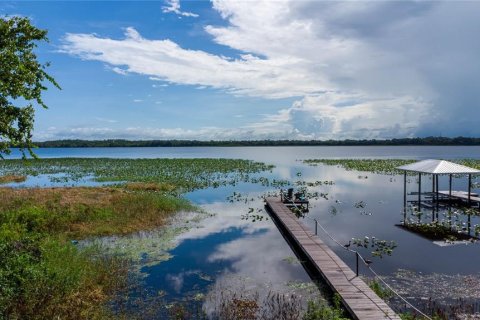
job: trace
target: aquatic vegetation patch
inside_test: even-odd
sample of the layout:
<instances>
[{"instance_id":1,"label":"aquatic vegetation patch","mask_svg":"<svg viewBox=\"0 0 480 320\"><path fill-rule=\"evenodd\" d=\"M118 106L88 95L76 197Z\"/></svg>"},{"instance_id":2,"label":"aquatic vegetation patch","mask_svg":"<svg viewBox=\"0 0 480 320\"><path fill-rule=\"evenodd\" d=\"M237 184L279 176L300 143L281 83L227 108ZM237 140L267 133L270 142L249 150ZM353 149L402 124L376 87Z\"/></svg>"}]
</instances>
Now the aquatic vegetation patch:
<instances>
[{"instance_id":1,"label":"aquatic vegetation patch","mask_svg":"<svg viewBox=\"0 0 480 320\"><path fill-rule=\"evenodd\" d=\"M344 169L388 175L396 175L405 173L403 171L396 169L396 167L406 165L415 162L419 160L407 159L307 159L302 162L312 166L316 166L320 164L340 167ZM480 159L458 159L449 161L477 169L480 169ZM363 176L358 176L359 179L367 179L367 176L361 175ZM408 173L407 174L412 175L415 173Z\"/></svg>"},{"instance_id":2,"label":"aquatic vegetation patch","mask_svg":"<svg viewBox=\"0 0 480 320\"><path fill-rule=\"evenodd\" d=\"M365 208L366 206L366 201L365 203L362 199L362 201L355 202L354 205L355 208Z\"/></svg>"},{"instance_id":3,"label":"aquatic vegetation patch","mask_svg":"<svg viewBox=\"0 0 480 320\"><path fill-rule=\"evenodd\" d=\"M349 170L361 171L374 173L381 174L388 174L392 175L404 173L396 168L396 167L412 163L417 160L391 159L308 159L303 161L305 163L309 165L314 166L321 164L340 167ZM367 176L362 176L363 180Z\"/></svg>"},{"instance_id":4,"label":"aquatic vegetation patch","mask_svg":"<svg viewBox=\"0 0 480 320\"><path fill-rule=\"evenodd\" d=\"M169 218L165 226L151 230L143 230L129 234L123 235L114 235L90 238L78 242L78 247L85 248L94 245L102 248L102 253L111 256L116 256L129 261L131 271L136 276L142 278L147 274L142 273L142 268L155 265L168 260L172 258L170 251L178 245L177 237L182 234L192 229L202 227L200 223L206 218L212 216L212 214L199 210L194 211L182 211L177 213ZM206 280L206 274L199 277Z\"/></svg>"},{"instance_id":5,"label":"aquatic vegetation patch","mask_svg":"<svg viewBox=\"0 0 480 320\"><path fill-rule=\"evenodd\" d=\"M303 263L304 262L300 260L296 257L294 256L290 256L283 259L281 260L291 265L299 265ZM313 283L306 283L308 284L312 284L313 286ZM290 286L290 282L288 285ZM293 284L294 285L297 283Z\"/></svg>"},{"instance_id":6,"label":"aquatic vegetation patch","mask_svg":"<svg viewBox=\"0 0 480 320\"><path fill-rule=\"evenodd\" d=\"M397 246L396 241L390 241L378 239L374 236L370 237L366 236L362 239L358 238L353 238L349 242L348 246L352 245L358 248L363 248L373 250L371 253L372 257L376 257L383 258L384 254L389 256L392 255L393 251Z\"/></svg>"},{"instance_id":7,"label":"aquatic vegetation patch","mask_svg":"<svg viewBox=\"0 0 480 320\"><path fill-rule=\"evenodd\" d=\"M4 160L0 162L0 175L15 175L36 176L42 174L50 175L54 179L56 174L64 174L61 178L66 183L79 181L85 177L92 176L95 181L104 182L116 182L123 183L128 182L159 183L165 186L169 185L174 186L177 192L186 192L209 187L217 187L236 184L243 181L257 180L261 182L260 178L254 176L254 174L271 170L273 166L248 160L226 159L121 159L99 158L53 158L51 159L17 160Z\"/></svg>"},{"instance_id":8,"label":"aquatic vegetation patch","mask_svg":"<svg viewBox=\"0 0 480 320\"><path fill-rule=\"evenodd\" d=\"M480 311L480 306L478 302L480 298L480 274L465 275L457 274L452 275L436 273L428 273L416 272L411 270L399 269L394 275L390 276L384 277L387 282L391 284L398 293L411 301L424 312L430 315L434 315L438 319L475 319ZM404 311L411 315L411 311L405 310L404 302L394 296L390 301L395 307L395 309ZM405 319L420 319L417 314L417 318L405 316Z\"/></svg>"},{"instance_id":9,"label":"aquatic vegetation patch","mask_svg":"<svg viewBox=\"0 0 480 320\"><path fill-rule=\"evenodd\" d=\"M296 186L315 187L325 185L334 185L334 181L328 180L321 181L319 180L311 182L313 181L311 181L297 180L295 183Z\"/></svg>"},{"instance_id":10,"label":"aquatic vegetation patch","mask_svg":"<svg viewBox=\"0 0 480 320\"><path fill-rule=\"evenodd\" d=\"M454 242L460 240L464 240L472 242L479 240L461 231L457 231L449 225L436 221L429 223L412 223L402 224L396 225L399 227L420 235L428 239L435 241L441 240L447 242Z\"/></svg>"},{"instance_id":11,"label":"aquatic vegetation patch","mask_svg":"<svg viewBox=\"0 0 480 320\"><path fill-rule=\"evenodd\" d=\"M19 183L24 182L27 178L27 177L23 175L19 175L9 174L10 175L6 175L0 176L0 184L13 183Z\"/></svg>"}]
</instances>

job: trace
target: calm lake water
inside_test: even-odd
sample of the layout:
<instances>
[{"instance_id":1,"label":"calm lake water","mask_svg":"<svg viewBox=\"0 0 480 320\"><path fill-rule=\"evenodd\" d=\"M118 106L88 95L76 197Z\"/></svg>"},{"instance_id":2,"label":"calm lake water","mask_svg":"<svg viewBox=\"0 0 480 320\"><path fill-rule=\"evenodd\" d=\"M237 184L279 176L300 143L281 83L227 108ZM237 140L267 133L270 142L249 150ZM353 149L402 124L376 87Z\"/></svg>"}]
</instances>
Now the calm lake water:
<instances>
[{"instance_id":1,"label":"calm lake water","mask_svg":"<svg viewBox=\"0 0 480 320\"><path fill-rule=\"evenodd\" d=\"M419 235L403 230L397 226L403 219L403 176L394 176L352 171L333 166L309 166L298 160L318 158L449 159L470 158L480 159L480 147L378 147L252 147L138 148L71 148L39 149L35 151L40 158L61 157L161 158L237 158L261 161L276 166L272 173L261 174L270 178L283 179L290 181L333 181L333 185L321 185L308 190L323 193L324 197L311 200L312 208L304 222L313 229L313 218L317 219L339 243L347 243L353 238L372 238L395 241L398 246L391 256L385 255L381 258L371 256L372 248L360 249L365 256L373 261L372 267L413 300L444 294L446 282L465 276L474 277L475 281L468 286L478 285L478 267L480 263L479 245L475 243L441 246ZM173 240L174 244L168 251L172 258L156 263L149 262L140 267L144 282L144 289L152 293L161 292L164 299L169 302L197 297L201 295L211 296L222 286L228 287L235 283L260 292L272 290L286 291L300 287L299 283L308 283L310 279L280 234L263 209L262 194L279 190L257 184L244 183L237 186L195 191L185 196L207 211L216 215L202 220L199 225L175 236ZM318 235L341 257L354 269L355 265L354 256L337 245L321 231ZM405 281L405 269L416 272L407 276L430 288L417 292L401 286ZM454 189L467 190L465 178L455 179ZM408 191L416 191L417 186L415 177L410 177L407 187ZM246 213L251 211L265 218L261 221L245 218ZM440 179L440 189L448 188L448 178L444 177ZM478 290L465 297L474 300L478 298ZM431 180L425 177L424 185L426 189L431 188ZM431 281L433 275L438 276L432 285L422 281ZM372 275L363 267L360 271L366 276ZM26 185L35 185L35 180L28 180ZM471 223L479 223L475 217ZM238 196L232 199L233 191ZM439 218L445 218L440 211ZM19 157L18 152L11 157Z\"/></svg>"}]
</instances>

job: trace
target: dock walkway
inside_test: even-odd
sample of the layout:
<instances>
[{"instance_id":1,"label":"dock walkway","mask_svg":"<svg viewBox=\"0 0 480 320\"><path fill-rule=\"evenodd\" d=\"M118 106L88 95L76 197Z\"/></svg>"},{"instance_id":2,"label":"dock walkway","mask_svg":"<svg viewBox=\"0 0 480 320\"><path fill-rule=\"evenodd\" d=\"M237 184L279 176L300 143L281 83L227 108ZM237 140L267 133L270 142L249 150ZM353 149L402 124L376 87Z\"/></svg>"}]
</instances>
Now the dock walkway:
<instances>
[{"instance_id":1,"label":"dock walkway","mask_svg":"<svg viewBox=\"0 0 480 320\"><path fill-rule=\"evenodd\" d=\"M295 216L279 198L270 197L265 199L267 208L277 226L284 236L296 246L305 255L332 290L340 295L343 304L350 314L354 319L363 320L391 319L400 320L401 318L380 298L370 289L368 285L355 274L335 253L301 222Z\"/></svg>"},{"instance_id":2,"label":"dock walkway","mask_svg":"<svg viewBox=\"0 0 480 320\"><path fill-rule=\"evenodd\" d=\"M451 191L451 195L448 191L438 191L438 194L444 198L448 198L447 199L451 196L452 198L467 201L469 200L468 193L469 192L459 191ZM470 196L470 202L475 203L480 203L480 198L477 193L471 193Z\"/></svg>"}]
</instances>

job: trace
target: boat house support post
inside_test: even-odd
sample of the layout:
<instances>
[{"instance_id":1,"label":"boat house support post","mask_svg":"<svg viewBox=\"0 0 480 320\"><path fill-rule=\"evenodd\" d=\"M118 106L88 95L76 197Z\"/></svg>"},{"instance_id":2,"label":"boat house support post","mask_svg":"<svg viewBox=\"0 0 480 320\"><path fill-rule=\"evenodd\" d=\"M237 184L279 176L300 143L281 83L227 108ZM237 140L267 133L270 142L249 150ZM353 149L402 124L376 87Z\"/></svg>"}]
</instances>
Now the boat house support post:
<instances>
[{"instance_id":1,"label":"boat house support post","mask_svg":"<svg viewBox=\"0 0 480 320\"><path fill-rule=\"evenodd\" d=\"M407 178L407 173L408 172L404 171L404 208L403 206L404 214L404 224L406 224L406 220L407 204L407 192L406 188Z\"/></svg>"},{"instance_id":2,"label":"boat house support post","mask_svg":"<svg viewBox=\"0 0 480 320\"><path fill-rule=\"evenodd\" d=\"M419 177L418 188L418 211L420 211L421 195L421 174L419 171L419 175L418 179Z\"/></svg>"},{"instance_id":3,"label":"boat house support post","mask_svg":"<svg viewBox=\"0 0 480 320\"><path fill-rule=\"evenodd\" d=\"M449 202L451 202L452 192L452 174L449 174Z\"/></svg>"},{"instance_id":4,"label":"boat house support post","mask_svg":"<svg viewBox=\"0 0 480 320\"><path fill-rule=\"evenodd\" d=\"M435 187L436 175L434 174L432 174L432 222L436 221L435 220L435 206L437 202L438 199L437 199L435 191Z\"/></svg>"},{"instance_id":5,"label":"boat house support post","mask_svg":"<svg viewBox=\"0 0 480 320\"><path fill-rule=\"evenodd\" d=\"M470 173L468 176L468 203L470 206L471 202L471 184L472 176Z\"/></svg>"},{"instance_id":6,"label":"boat house support post","mask_svg":"<svg viewBox=\"0 0 480 320\"><path fill-rule=\"evenodd\" d=\"M434 201L435 199L435 178L436 178L435 174L432 174L432 195Z\"/></svg>"},{"instance_id":7,"label":"boat house support post","mask_svg":"<svg viewBox=\"0 0 480 320\"><path fill-rule=\"evenodd\" d=\"M435 187L436 202L437 216L437 221L438 219L439 203L439 177L438 175L436 176Z\"/></svg>"}]
</instances>

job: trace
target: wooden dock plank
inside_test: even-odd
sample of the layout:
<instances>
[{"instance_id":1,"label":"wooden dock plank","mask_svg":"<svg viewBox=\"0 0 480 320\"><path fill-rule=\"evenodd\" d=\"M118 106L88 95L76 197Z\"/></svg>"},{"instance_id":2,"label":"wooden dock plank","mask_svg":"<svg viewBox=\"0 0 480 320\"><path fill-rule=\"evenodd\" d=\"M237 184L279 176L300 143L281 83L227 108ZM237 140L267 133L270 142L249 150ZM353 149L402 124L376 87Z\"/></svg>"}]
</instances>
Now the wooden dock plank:
<instances>
[{"instance_id":1,"label":"wooden dock plank","mask_svg":"<svg viewBox=\"0 0 480 320\"><path fill-rule=\"evenodd\" d=\"M339 294L345 307L354 319L363 320L389 319L396 320L400 320L399 316L381 299L371 290L365 282L358 277L354 273L329 247L298 219L292 213L278 198L271 197L265 199L268 210L282 233L296 244L331 288L335 292Z\"/></svg>"}]
</instances>

